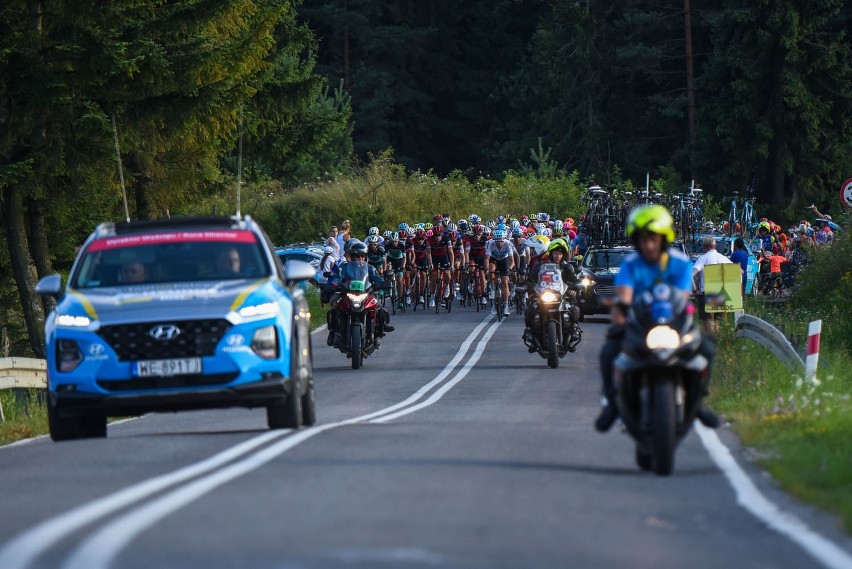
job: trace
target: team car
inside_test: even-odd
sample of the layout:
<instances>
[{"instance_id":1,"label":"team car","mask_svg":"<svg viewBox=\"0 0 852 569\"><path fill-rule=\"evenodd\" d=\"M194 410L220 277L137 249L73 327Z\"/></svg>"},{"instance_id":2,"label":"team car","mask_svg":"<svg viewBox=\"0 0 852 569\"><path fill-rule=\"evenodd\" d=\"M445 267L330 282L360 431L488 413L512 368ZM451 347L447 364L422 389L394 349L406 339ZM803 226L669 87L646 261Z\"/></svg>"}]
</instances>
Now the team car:
<instances>
[{"instance_id":1,"label":"team car","mask_svg":"<svg viewBox=\"0 0 852 569\"><path fill-rule=\"evenodd\" d=\"M76 257L64 291L60 275L45 276L37 285L36 292L58 300L45 322L48 380L48 419L52 440L105 437L108 416L137 415L154 411L174 411L237 406L266 408L268 427L275 429L314 424L316 420L311 362L310 313L299 283L314 276L314 268L298 260L282 265L266 235L256 222L248 217L208 217L102 224L88 237Z\"/></svg>"},{"instance_id":2,"label":"team car","mask_svg":"<svg viewBox=\"0 0 852 569\"><path fill-rule=\"evenodd\" d=\"M615 297L615 291L614 280L624 259L636 249L629 246L614 246L610 247L592 246L586 252L579 264L580 271L579 278L582 291L579 297L582 315L603 314L608 314L611 304Z\"/></svg>"}]
</instances>

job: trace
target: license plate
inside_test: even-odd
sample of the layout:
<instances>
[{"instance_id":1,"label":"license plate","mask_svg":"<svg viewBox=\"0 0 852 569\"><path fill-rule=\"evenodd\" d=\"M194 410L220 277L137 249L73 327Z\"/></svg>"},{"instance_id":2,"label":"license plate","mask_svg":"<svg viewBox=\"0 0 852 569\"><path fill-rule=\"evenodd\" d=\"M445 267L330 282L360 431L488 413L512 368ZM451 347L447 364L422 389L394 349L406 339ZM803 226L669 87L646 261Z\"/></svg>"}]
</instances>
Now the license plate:
<instances>
[{"instance_id":1,"label":"license plate","mask_svg":"<svg viewBox=\"0 0 852 569\"><path fill-rule=\"evenodd\" d=\"M183 358L179 359L149 360L136 362L136 377L168 376L194 374L200 374L202 370L201 358Z\"/></svg>"}]
</instances>

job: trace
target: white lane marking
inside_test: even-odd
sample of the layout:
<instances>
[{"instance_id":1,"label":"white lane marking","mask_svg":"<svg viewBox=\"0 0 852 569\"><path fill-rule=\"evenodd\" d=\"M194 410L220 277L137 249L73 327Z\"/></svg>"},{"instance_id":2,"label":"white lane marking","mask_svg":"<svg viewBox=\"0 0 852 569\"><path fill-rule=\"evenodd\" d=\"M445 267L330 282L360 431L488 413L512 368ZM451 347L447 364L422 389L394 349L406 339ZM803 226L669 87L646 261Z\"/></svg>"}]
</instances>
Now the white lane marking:
<instances>
[{"instance_id":1,"label":"white lane marking","mask_svg":"<svg viewBox=\"0 0 852 569\"><path fill-rule=\"evenodd\" d=\"M120 552L140 534L164 518L221 486L255 470L300 444L323 432L344 426L360 423L398 408L400 403L379 411L351 419L298 431L290 437L266 447L247 457L216 471L187 483L163 495L120 516L87 538L74 549L61 569L108 569ZM480 341L474 354L461 371L449 384L455 385L466 375L481 356L486 344L500 323L499 321L492 325ZM467 349L458 353L438 377L443 379L466 353ZM465 342L468 348L480 330L489 321L490 317L478 326ZM439 399L450 389L444 386L429 399L430 405ZM407 414L415 411L407 409L402 413ZM421 408L426 405L421 404L414 407ZM434 380L426 385L435 385Z\"/></svg>"},{"instance_id":2,"label":"white lane marking","mask_svg":"<svg viewBox=\"0 0 852 569\"><path fill-rule=\"evenodd\" d=\"M121 508L177 483L199 475L230 461L238 455L233 455L211 466L210 462L222 455L243 447L239 445L211 458L166 475L148 480L69 511L35 526L6 544L0 551L0 569L22 569L28 566L40 555L69 534ZM311 433L306 437L300 435L299 443L327 429L363 421L388 413L416 401L451 373L455 366L464 356L475 338L491 318L490 315L473 330L455 356L438 377L404 401L381 410L346 421L306 430L299 433ZM243 445L262 438L253 448L271 438L284 434L289 431L274 431L246 441ZM243 449L241 455L252 449ZM202 464L209 467L200 468Z\"/></svg>"},{"instance_id":3,"label":"white lane marking","mask_svg":"<svg viewBox=\"0 0 852 569\"><path fill-rule=\"evenodd\" d=\"M315 334L327 329L327 324L323 324L311 332L311 335Z\"/></svg>"},{"instance_id":4,"label":"white lane marking","mask_svg":"<svg viewBox=\"0 0 852 569\"><path fill-rule=\"evenodd\" d=\"M729 450L713 431L696 422L696 431L705 447L716 464L723 472L735 491L738 504L772 528L800 546L809 554L825 566L832 569L852 569L852 556L833 542L817 533L793 514L784 511L764 496L736 461Z\"/></svg>"},{"instance_id":5,"label":"white lane marking","mask_svg":"<svg viewBox=\"0 0 852 569\"><path fill-rule=\"evenodd\" d=\"M501 322L497 321L491 325L478 344L476 349L471 357L455 377L443 385L430 396L427 400L395 413L377 418L370 421L372 423L384 423L420 410L437 402L451 389L464 378L479 360L487 344Z\"/></svg>"},{"instance_id":6,"label":"white lane marking","mask_svg":"<svg viewBox=\"0 0 852 569\"><path fill-rule=\"evenodd\" d=\"M114 493L75 508L41 523L21 534L5 544L0 551L0 567L7 569L23 568L32 563L36 557L70 534L84 526L164 489L217 468L235 459L272 439L279 438L291 431L280 430L264 433L219 453L211 457L170 473L151 478Z\"/></svg>"},{"instance_id":7,"label":"white lane marking","mask_svg":"<svg viewBox=\"0 0 852 569\"><path fill-rule=\"evenodd\" d=\"M414 403L420 399L434 387L450 375L457 365L464 357L467 353L471 345L482 329L491 319L490 315L477 326L473 330L462 344L453 358L437 377L409 397L403 401L381 410L361 417L360 420L365 421L387 414Z\"/></svg>"}]
</instances>

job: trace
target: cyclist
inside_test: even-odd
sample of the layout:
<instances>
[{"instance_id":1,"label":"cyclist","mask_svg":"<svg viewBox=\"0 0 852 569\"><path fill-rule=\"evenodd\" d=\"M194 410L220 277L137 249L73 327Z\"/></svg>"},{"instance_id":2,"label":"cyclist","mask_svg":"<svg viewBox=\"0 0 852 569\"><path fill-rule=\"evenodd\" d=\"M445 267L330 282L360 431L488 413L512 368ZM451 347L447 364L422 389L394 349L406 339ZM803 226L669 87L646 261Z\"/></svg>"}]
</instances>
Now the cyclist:
<instances>
[{"instance_id":1,"label":"cyclist","mask_svg":"<svg viewBox=\"0 0 852 569\"><path fill-rule=\"evenodd\" d=\"M464 244L462 236L456 224L450 222L447 226L448 232L452 246L452 250L454 261L453 279L455 291L453 291L459 301L461 296L460 284L462 281L461 271L464 266L465 257L464 252Z\"/></svg>"},{"instance_id":2,"label":"cyclist","mask_svg":"<svg viewBox=\"0 0 852 569\"><path fill-rule=\"evenodd\" d=\"M383 276L387 267L386 258L387 258L387 254L384 248L380 245L379 241L380 237L377 235L371 235L366 239L367 247L367 261L372 266Z\"/></svg>"},{"instance_id":3,"label":"cyclist","mask_svg":"<svg viewBox=\"0 0 852 569\"><path fill-rule=\"evenodd\" d=\"M464 240L465 256L469 264L473 264L476 268L476 273L475 278L479 279L482 292L486 289L485 268L485 251L488 240L483 226L478 224L473 226L471 235ZM483 306L487 304L487 298L483 295L480 302Z\"/></svg>"},{"instance_id":4,"label":"cyclist","mask_svg":"<svg viewBox=\"0 0 852 569\"><path fill-rule=\"evenodd\" d=\"M512 228L512 241L515 251L515 266L517 267L518 273L522 275L526 274L529 261L529 249L525 242L525 233L520 225Z\"/></svg>"},{"instance_id":5,"label":"cyclist","mask_svg":"<svg viewBox=\"0 0 852 569\"><path fill-rule=\"evenodd\" d=\"M429 304L433 309L435 305L435 298L444 298L448 296L450 292L451 270L454 265L453 245L449 232L445 232L443 226L443 217L436 214L433 234L428 240L433 268L433 296ZM439 294L438 287L443 275L444 289Z\"/></svg>"},{"instance_id":6,"label":"cyclist","mask_svg":"<svg viewBox=\"0 0 852 569\"><path fill-rule=\"evenodd\" d=\"M411 253L412 265L419 274L418 285L418 290L413 292L418 295L418 302L424 302L424 294L427 277L427 273L432 265L431 251L430 244L426 238L426 230L422 228L418 228L415 233L415 237L411 245Z\"/></svg>"},{"instance_id":7,"label":"cyclist","mask_svg":"<svg viewBox=\"0 0 852 569\"><path fill-rule=\"evenodd\" d=\"M491 312L496 314L496 310L502 309L504 316L509 316L509 273L515 266L515 250L512 242L506 240L506 230L502 228L493 231L493 239L487 242L485 252L486 264L489 268L489 272L499 276L500 280L499 286L501 286L503 292L502 297L502 307L493 307ZM496 290L497 283L492 283L492 290Z\"/></svg>"},{"instance_id":8,"label":"cyclist","mask_svg":"<svg viewBox=\"0 0 852 569\"><path fill-rule=\"evenodd\" d=\"M400 232L392 232L389 243L386 243L387 261L391 269L394 273L394 279L396 286L397 297L401 306L403 302L404 291L407 284L405 278L407 266L408 248L406 241L400 239Z\"/></svg>"},{"instance_id":9,"label":"cyclist","mask_svg":"<svg viewBox=\"0 0 852 569\"><path fill-rule=\"evenodd\" d=\"M609 430L617 417L616 394L613 379L613 362L621 350L628 311L634 296L649 290L657 283L662 282L676 287L688 298L692 290L692 265L688 257L669 245L675 240L672 217L662 205L644 205L636 208L629 214L626 226L626 235L633 240L636 251L624 260L615 279L616 301L612 307L612 322L600 354L600 363L604 393L607 403L595 422L595 428L602 432ZM709 336L703 334L700 351L708 361L708 373L712 364L715 347ZM700 421L708 427L718 427L719 419L702 404L697 415ZM708 386L705 382L701 387L706 395Z\"/></svg>"},{"instance_id":10,"label":"cyclist","mask_svg":"<svg viewBox=\"0 0 852 569\"><path fill-rule=\"evenodd\" d=\"M365 244L370 237L375 236L379 239L379 244L382 245L384 241L379 232L379 228L375 226L369 228L368 235L364 240Z\"/></svg>"}]
</instances>

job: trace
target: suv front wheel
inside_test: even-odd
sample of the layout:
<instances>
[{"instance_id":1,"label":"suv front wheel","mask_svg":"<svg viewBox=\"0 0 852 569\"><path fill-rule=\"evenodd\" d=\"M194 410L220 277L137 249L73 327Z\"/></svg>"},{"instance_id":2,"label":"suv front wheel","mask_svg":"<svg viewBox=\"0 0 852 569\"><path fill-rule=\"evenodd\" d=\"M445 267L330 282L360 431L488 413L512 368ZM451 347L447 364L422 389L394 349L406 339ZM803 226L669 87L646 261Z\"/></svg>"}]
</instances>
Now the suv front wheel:
<instances>
[{"instance_id":1,"label":"suv front wheel","mask_svg":"<svg viewBox=\"0 0 852 569\"><path fill-rule=\"evenodd\" d=\"M61 416L52 403L48 402L47 408L49 429L52 441L61 441L90 438L105 438L107 435L107 416Z\"/></svg>"}]
</instances>

